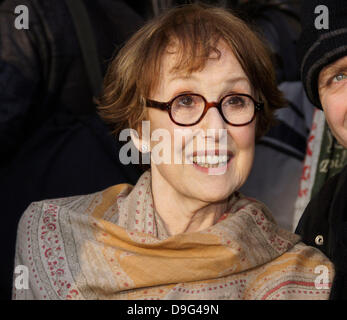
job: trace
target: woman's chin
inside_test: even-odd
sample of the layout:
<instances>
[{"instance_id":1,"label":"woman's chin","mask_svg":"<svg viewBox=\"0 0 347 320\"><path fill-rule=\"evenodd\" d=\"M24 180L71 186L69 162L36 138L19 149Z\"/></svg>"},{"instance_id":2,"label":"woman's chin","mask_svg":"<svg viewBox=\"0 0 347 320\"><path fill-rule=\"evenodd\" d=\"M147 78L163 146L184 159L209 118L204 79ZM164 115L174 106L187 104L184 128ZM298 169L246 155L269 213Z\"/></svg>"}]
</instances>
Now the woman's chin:
<instances>
[{"instance_id":1,"label":"woman's chin","mask_svg":"<svg viewBox=\"0 0 347 320\"><path fill-rule=\"evenodd\" d=\"M229 186L229 188L222 188L219 186L212 185L204 187L202 184L197 190L196 188L196 192L194 192L197 198L202 201L212 203L220 202L226 200L235 190L235 189Z\"/></svg>"},{"instance_id":2,"label":"woman's chin","mask_svg":"<svg viewBox=\"0 0 347 320\"><path fill-rule=\"evenodd\" d=\"M225 200L243 185L246 179L245 180L241 174L235 174L235 171L230 168L225 174L221 175L206 175L205 177L201 177L202 174L197 177L195 174L194 180L191 186L191 190L202 200L208 202L216 202Z\"/></svg>"}]
</instances>

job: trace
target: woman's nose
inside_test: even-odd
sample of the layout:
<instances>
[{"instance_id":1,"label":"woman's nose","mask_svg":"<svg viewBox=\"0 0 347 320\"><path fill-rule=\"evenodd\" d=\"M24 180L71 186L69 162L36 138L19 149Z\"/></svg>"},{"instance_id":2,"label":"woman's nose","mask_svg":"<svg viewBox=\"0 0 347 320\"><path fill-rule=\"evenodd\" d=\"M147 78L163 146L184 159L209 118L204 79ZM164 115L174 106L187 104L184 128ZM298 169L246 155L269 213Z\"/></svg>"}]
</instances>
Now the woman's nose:
<instances>
[{"instance_id":1,"label":"woman's nose","mask_svg":"<svg viewBox=\"0 0 347 320\"><path fill-rule=\"evenodd\" d=\"M223 150L227 150L228 141L227 124L223 119L219 111L216 107L211 107L207 112L205 116L202 120L200 124L200 128L204 131L204 136L207 144L206 147L207 149L212 148L218 148Z\"/></svg>"},{"instance_id":2,"label":"woman's nose","mask_svg":"<svg viewBox=\"0 0 347 320\"><path fill-rule=\"evenodd\" d=\"M205 116L202 120L201 127L203 129L225 129L227 124L222 117L222 116L219 111L216 107L211 107L207 112Z\"/></svg>"}]
</instances>

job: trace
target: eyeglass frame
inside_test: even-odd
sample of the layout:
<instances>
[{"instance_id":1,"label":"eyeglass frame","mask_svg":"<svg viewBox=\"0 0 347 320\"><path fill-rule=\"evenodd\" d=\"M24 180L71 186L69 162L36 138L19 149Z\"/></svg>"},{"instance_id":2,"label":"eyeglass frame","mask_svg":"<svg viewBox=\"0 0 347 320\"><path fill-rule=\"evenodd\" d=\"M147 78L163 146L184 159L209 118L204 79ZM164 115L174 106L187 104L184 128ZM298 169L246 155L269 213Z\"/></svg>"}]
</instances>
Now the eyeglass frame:
<instances>
[{"instance_id":1,"label":"eyeglass frame","mask_svg":"<svg viewBox=\"0 0 347 320\"><path fill-rule=\"evenodd\" d=\"M147 107L149 107L167 111L172 122L173 122L177 125L182 126L192 126L198 124L204 117L210 108L216 107L224 121L228 124L232 126L243 126L247 125L252 122L255 118L257 112L262 110L264 106L264 102L258 102L251 96L247 94L239 93L234 93L228 94L224 96L217 102L208 102L205 97L199 94L195 93L183 93L173 97L169 102L160 102L150 99L146 99L146 103ZM174 100L182 96L187 96L185 95L197 96L201 97L204 101L205 105L203 112L198 120L191 124L182 124L175 121L172 116L171 111L171 107ZM222 102L225 98L230 96L244 96L249 98L253 101L254 107L254 113L250 121L243 124L233 124L226 119L223 113L222 108Z\"/></svg>"}]
</instances>

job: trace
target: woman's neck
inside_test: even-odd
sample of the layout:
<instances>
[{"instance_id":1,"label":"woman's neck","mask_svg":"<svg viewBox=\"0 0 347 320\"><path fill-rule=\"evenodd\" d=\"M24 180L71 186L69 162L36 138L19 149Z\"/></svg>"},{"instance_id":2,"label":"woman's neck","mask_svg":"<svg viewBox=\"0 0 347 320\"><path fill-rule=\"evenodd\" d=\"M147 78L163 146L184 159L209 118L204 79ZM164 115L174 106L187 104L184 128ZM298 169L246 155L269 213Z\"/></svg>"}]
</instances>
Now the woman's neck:
<instances>
[{"instance_id":1,"label":"woman's neck","mask_svg":"<svg viewBox=\"0 0 347 320\"><path fill-rule=\"evenodd\" d=\"M155 209L163 220L170 235L174 235L187 232L194 232L202 230L214 225L228 208L228 199L217 203L208 203L198 199L191 198L188 196L177 192L160 174L157 170L152 170L152 191Z\"/></svg>"}]
</instances>

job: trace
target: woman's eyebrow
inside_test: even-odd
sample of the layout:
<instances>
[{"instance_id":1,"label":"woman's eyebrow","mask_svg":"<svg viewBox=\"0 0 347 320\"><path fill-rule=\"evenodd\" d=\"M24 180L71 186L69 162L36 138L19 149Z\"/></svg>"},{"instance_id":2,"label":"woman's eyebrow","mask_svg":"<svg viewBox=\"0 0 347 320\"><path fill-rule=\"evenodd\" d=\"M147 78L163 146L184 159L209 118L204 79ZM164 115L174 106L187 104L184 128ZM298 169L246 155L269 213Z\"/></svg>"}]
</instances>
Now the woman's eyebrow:
<instances>
[{"instance_id":1,"label":"woman's eyebrow","mask_svg":"<svg viewBox=\"0 0 347 320\"><path fill-rule=\"evenodd\" d=\"M197 78L193 75L188 75L176 74L171 76L170 75L169 80L170 82L180 80L186 81L191 80L197 80Z\"/></svg>"},{"instance_id":2,"label":"woman's eyebrow","mask_svg":"<svg viewBox=\"0 0 347 320\"><path fill-rule=\"evenodd\" d=\"M245 83L249 84L249 81L247 77L241 76L236 76L238 77L231 78L225 81L225 83L236 84L234 83L243 82L247 82Z\"/></svg>"}]
</instances>

